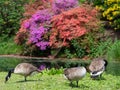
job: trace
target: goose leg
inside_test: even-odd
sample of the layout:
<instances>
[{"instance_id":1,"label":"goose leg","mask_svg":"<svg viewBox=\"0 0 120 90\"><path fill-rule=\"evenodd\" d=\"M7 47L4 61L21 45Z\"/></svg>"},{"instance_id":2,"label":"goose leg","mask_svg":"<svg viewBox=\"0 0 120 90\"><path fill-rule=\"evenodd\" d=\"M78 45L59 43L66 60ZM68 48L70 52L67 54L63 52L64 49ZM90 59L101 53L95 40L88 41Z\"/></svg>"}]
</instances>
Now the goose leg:
<instances>
[{"instance_id":1,"label":"goose leg","mask_svg":"<svg viewBox=\"0 0 120 90\"><path fill-rule=\"evenodd\" d=\"M102 74L100 74L100 78L102 78Z\"/></svg>"},{"instance_id":2,"label":"goose leg","mask_svg":"<svg viewBox=\"0 0 120 90\"><path fill-rule=\"evenodd\" d=\"M25 77L25 81L27 81L26 76Z\"/></svg>"},{"instance_id":3,"label":"goose leg","mask_svg":"<svg viewBox=\"0 0 120 90\"><path fill-rule=\"evenodd\" d=\"M78 81L76 81L77 85L78 88Z\"/></svg>"},{"instance_id":4,"label":"goose leg","mask_svg":"<svg viewBox=\"0 0 120 90\"><path fill-rule=\"evenodd\" d=\"M71 80L70 85L71 87L73 85Z\"/></svg>"}]
</instances>

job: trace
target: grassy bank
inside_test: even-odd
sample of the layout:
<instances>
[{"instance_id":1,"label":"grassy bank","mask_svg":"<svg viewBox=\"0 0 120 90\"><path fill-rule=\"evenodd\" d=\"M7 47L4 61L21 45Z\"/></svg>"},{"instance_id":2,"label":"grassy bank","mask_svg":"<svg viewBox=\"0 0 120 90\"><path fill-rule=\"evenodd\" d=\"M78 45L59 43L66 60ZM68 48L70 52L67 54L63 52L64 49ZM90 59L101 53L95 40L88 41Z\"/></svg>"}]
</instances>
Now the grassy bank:
<instances>
[{"instance_id":1,"label":"grassy bank","mask_svg":"<svg viewBox=\"0 0 120 90\"><path fill-rule=\"evenodd\" d=\"M7 54L19 54L21 51L21 47L15 44L14 39L15 38L8 38L0 37L0 55Z\"/></svg>"},{"instance_id":2,"label":"grassy bank","mask_svg":"<svg viewBox=\"0 0 120 90\"><path fill-rule=\"evenodd\" d=\"M7 73L5 72L0 72L0 90L120 90L120 82L119 84L120 79L120 75L116 75L105 73L103 74L103 78L100 80L93 80L90 78L88 72L87 75L83 79L79 81L79 87L73 87L73 88L69 86L69 84L68 80L65 79L62 74L49 75L44 73L45 74L37 74L33 76L29 77L28 76L28 80L27 82L23 82L24 78L24 77L17 75L13 74L9 81L5 84L4 81L4 79Z\"/></svg>"},{"instance_id":3,"label":"grassy bank","mask_svg":"<svg viewBox=\"0 0 120 90\"><path fill-rule=\"evenodd\" d=\"M79 82L79 87L75 87L71 88L69 85L69 82L65 79L64 78L62 74L54 75L43 75L39 74L28 78L30 80L27 82L22 82L21 80L25 79L21 76L16 75L12 75L12 77L5 85L4 81L4 78L7 73L3 72L1 72L0 75L0 84L1 90L14 90L12 89L17 90L72 90L70 89L75 90L97 90L95 89L100 90L118 90L120 89L120 85L119 80L120 82L120 76L116 76L108 74L104 74L104 78L101 80L91 80L88 75L83 79Z\"/></svg>"}]
</instances>

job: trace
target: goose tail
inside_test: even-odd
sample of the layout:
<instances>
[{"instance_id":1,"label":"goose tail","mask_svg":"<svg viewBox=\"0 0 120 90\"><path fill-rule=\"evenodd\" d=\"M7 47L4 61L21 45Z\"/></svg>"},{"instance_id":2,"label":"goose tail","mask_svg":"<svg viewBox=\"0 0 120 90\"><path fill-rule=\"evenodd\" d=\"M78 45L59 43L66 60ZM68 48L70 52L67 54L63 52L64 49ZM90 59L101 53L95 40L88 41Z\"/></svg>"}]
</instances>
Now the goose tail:
<instances>
[{"instance_id":1,"label":"goose tail","mask_svg":"<svg viewBox=\"0 0 120 90\"><path fill-rule=\"evenodd\" d=\"M104 72L105 68L101 69L103 70L95 71L90 73L91 77L94 78L99 76Z\"/></svg>"},{"instance_id":2,"label":"goose tail","mask_svg":"<svg viewBox=\"0 0 120 90\"><path fill-rule=\"evenodd\" d=\"M104 59L105 65L106 68L108 64L108 61Z\"/></svg>"}]
</instances>

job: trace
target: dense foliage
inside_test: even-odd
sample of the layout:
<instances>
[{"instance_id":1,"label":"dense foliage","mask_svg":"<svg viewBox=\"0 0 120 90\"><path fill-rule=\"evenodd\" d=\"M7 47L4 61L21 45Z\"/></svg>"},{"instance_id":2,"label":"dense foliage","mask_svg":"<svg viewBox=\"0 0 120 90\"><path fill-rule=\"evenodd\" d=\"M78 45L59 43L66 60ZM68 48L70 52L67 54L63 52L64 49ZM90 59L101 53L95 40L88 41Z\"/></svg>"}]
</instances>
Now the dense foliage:
<instances>
[{"instance_id":1,"label":"dense foliage","mask_svg":"<svg viewBox=\"0 0 120 90\"><path fill-rule=\"evenodd\" d=\"M30 0L18 0L20 1L16 0L0 0L0 36L4 35L8 37L13 36L11 35L15 35L16 31L18 30L20 25L19 24L20 19L24 17L23 16L22 14L24 10L23 5L24 7L24 3L25 4Z\"/></svg>"},{"instance_id":2,"label":"dense foliage","mask_svg":"<svg viewBox=\"0 0 120 90\"><path fill-rule=\"evenodd\" d=\"M120 46L120 40L116 40L109 48L107 52L107 58L110 60L116 60L120 61L120 56L119 58L120 54L120 50L119 52Z\"/></svg>"}]
</instances>

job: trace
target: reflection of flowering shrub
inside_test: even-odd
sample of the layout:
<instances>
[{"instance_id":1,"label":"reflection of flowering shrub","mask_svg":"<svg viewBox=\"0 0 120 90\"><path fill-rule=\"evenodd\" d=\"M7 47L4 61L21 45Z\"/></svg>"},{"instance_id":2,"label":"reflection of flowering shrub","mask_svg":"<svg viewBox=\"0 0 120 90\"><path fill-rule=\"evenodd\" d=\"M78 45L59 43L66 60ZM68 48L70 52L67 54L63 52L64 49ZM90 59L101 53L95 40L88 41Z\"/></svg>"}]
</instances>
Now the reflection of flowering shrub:
<instances>
[{"instance_id":1,"label":"reflection of flowering shrub","mask_svg":"<svg viewBox=\"0 0 120 90\"><path fill-rule=\"evenodd\" d=\"M43 70L47 68L45 64L41 64L39 67L39 70Z\"/></svg>"}]
</instances>

